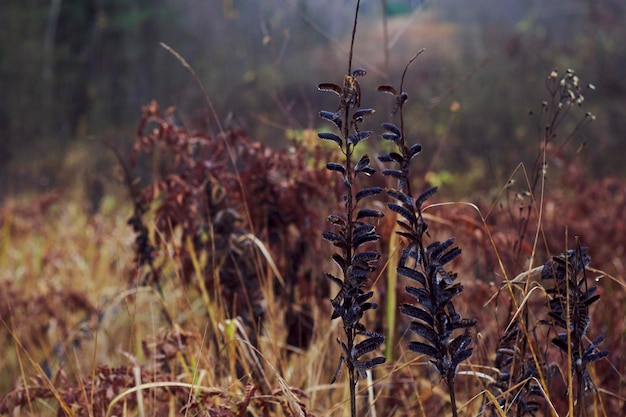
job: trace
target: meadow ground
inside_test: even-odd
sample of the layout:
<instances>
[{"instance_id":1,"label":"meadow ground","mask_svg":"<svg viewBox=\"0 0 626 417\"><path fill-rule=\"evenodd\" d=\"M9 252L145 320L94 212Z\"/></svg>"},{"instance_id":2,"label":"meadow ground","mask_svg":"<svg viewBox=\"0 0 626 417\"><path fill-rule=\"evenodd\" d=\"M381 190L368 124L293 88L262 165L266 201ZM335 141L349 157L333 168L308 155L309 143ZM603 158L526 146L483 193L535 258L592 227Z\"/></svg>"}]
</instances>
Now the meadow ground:
<instances>
[{"instance_id":1,"label":"meadow ground","mask_svg":"<svg viewBox=\"0 0 626 417\"><path fill-rule=\"evenodd\" d=\"M248 200L258 228L251 231L241 194L218 197L223 190L214 188L215 209L236 214L237 231L224 229L215 221L197 237L206 243L198 247L184 237L185 217L168 231L158 226L164 199L155 200L141 217L152 247L153 266L137 264L140 229L127 223L138 207L122 197L104 196L94 211L80 192L57 192L5 199L1 212L2 248L0 254L2 372L1 413L31 415L65 414L70 415L191 415L343 415L346 411L347 384L341 380L329 386L340 352L335 340L340 331L337 320L331 321L330 292L322 273L333 269L329 250L320 240L324 217L333 209L331 201L311 205L288 223L277 223L276 206L290 212L284 196L274 194L275 202ZM545 194L540 224L537 202L532 208L522 244L517 243L528 200L503 186L498 201L475 202L481 211L461 202L426 209L432 240L454 235L464 254L452 265L465 289L455 305L459 314L478 320L473 336L474 355L460 367L457 386L460 415L480 415L493 397L500 399L533 383L541 392L526 393L540 404L537 415L567 415L568 358L549 345L555 331L546 314L547 286L536 272L551 257L574 247L573 235L589 248L592 260L585 277L589 286L596 285L602 300L590 307L589 341L602 335L608 356L593 364L590 375L598 390L588 389L586 415L618 415L623 413L624 279L624 247L626 182L616 179L589 181L582 176L569 176L570 185ZM359 383L359 402L379 415L429 415L449 408L445 385L424 356L408 351L407 319L399 315L393 323L382 307L365 322L388 335L387 360ZM538 364L547 362L545 380L526 378L504 390L494 385L503 372L495 364L498 347L516 311L523 314L530 345L537 347ZM298 160L297 150L273 151L244 138L236 153L255 169L253 176L240 164L245 196L252 200L259 183L270 181L276 193L292 190L283 177L286 164L269 164L262 173L252 157L302 164L296 190L303 187L319 165L308 157ZM393 250L393 221L388 219L379 224L383 257L372 283L377 301L386 308L393 287L396 308L408 299L402 288L408 283L394 274L387 261ZM298 193L293 204L306 200L309 192ZM325 190L334 190L332 181L326 180ZM168 213L170 223L181 214Z\"/></svg>"}]
</instances>

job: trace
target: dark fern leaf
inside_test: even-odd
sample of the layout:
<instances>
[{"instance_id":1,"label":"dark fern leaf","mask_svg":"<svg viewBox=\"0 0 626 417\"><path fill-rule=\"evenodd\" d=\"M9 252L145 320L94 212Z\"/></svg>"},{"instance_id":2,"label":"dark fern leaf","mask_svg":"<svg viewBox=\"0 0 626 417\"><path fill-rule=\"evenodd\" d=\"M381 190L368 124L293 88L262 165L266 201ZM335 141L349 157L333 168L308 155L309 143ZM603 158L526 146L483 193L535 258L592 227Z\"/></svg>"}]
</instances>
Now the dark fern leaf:
<instances>
[{"instance_id":1,"label":"dark fern leaf","mask_svg":"<svg viewBox=\"0 0 626 417\"><path fill-rule=\"evenodd\" d=\"M410 295L417 299L416 300L430 311L432 312L432 303L430 303L430 291L426 288L422 287L418 287L406 286L405 291ZM429 302L429 305L424 304Z\"/></svg>"},{"instance_id":2,"label":"dark fern leaf","mask_svg":"<svg viewBox=\"0 0 626 417\"><path fill-rule=\"evenodd\" d=\"M377 251L363 251L353 255L352 259L353 263L362 262L374 262L378 261L381 257L381 254Z\"/></svg>"},{"instance_id":3,"label":"dark fern leaf","mask_svg":"<svg viewBox=\"0 0 626 417\"><path fill-rule=\"evenodd\" d=\"M398 205L393 203L388 203L387 205L389 209L399 214L407 220L410 224L414 224L417 221L414 213L404 207Z\"/></svg>"},{"instance_id":4,"label":"dark fern leaf","mask_svg":"<svg viewBox=\"0 0 626 417\"><path fill-rule=\"evenodd\" d=\"M415 269L401 266L398 266L397 269L398 274L411 279L418 282L424 286L426 286L426 278L423 273Z\"/></svg>"},{"instance_id":5,"label":"dark fern leaf","mask_svg":"<svg viewBox=\"0 0 626 417\"><path fill-rule=\"evenodd\" d=\"M431 357L432 358L436 358L440 357L440 353L436 348L430 345L420 342L412 341L408 343L408 348L413 352Z\"/></svg>"},{"instance_id":6,"label":"dark fern leaf","mask_svg":"<svg viewBox=\"0 0 626 417\"><path fill-rule=\"evenodd\" d=\"M328 121L334 122L338 115L336 112L326 111L327 110L323 110L319 112L320 117Z\"/></svg>"},{"instance_id":7,"label":"dark fern leaf","mask_svg":"<svg viewBox=\"0 0 626 417\"><path fill-rule=\"evenodd\" d=\"M588 353L590 354L583 355L583 359L582 361L583 365L587 365L599 360L600 360L608 356L609 352L608 350L601 350L603 351L599 351L596 353Z\"/></svg>"},{"instance_id":8,"label":"dark fern leaf","mask_svg":"<svg viewBox=\"0 0 626 417\"><path fill-rule=\"evenodd\" d=\"M368 353L369 353L377 349L384 341L384 336L378 334L368 338L356 344L353 348L351 354L353 359L357 359Z\"/></svg>"},{"instance_id":9,"label":"dark fern leaf","mask_svg":"<svg viewBox=\"0 0 626 417\"><path fill-rule=\"evenodd\" d=\"M587 308L583 305L572 306L579 308L574 308L575 311L571 315L571 324L572 329L576 336L581 338L586 335L591 321Z\"/></svg>"},{"instance_id":10,"label":"dark fern leaf","mask_svg":"<svg viewBox=\"0 0 626 417\"><path fill-rule=\"evenodd\" d=\"M370 242L374 242L380 239L380 235L376 234L361 234L363 235L355 236L353 239L353 248L355 249L361 246L366 243Z\"/></svg>"},{"instance_id":11,"label":"dark fern leaf","mask_svg":"<svg viewBox=\"0 0 626 417\"><path fill-rule=\"evenodd\" d=\"M400 171L396 169L384 169L380 171L381 173L382 174L399 180L400 179L402 178L404 174Z\"/></svg>"},{"instance_id":12,"label":"dark fern leaf","mask_svg":"<svg viewBox=\"0 0 626 417\"><path fill-rule=\"evenodd\" d=\"M387 85L380 85L382 86L378 86L377 89L380 92L390 94L394 96L398 96L397 91L393 86Z\"/></svg>"},{"instance_id":13,"label":"dark fern leaf","mask_svg":"<svg viewBox=\"0 0 626 417\"><path fill-rule=\"evenodd\" d=\"M416 208L420 211L423 204L423 203L431 197L437 192L438 188L436 187L432 187L422 193L417 199L415 203Z\"/></svg>"},{"instance_id":14,"label":"dark fern leaf","mask_svg":"<svg viewBox=\"0 0 626 417\"><path fill-rule=\"evenodd\" d=\"M398 164L395 169L380 170L382 174L398 180L396 188L388 191L388 195L399 203L388 203L388 208L399 215L400 219L396 221L400 228L396 233L406 238L409 243L402 251L397 267L398 275L411 279L419 283L419 287L406 286L405 291L417 301L413 304L403 304L400 309L403 314L413 319L410 325L410 330L424 341L409 341L409 349L416 353L428 356L450 388L453 416L457 415L453 392L454 380L459 364L471 356L472 352L469 328L476 324L474 320L464 319L456 312L452 302L453 298L461 293L463 288L462 284L454 284L457 274L445 270L444 266L456 259L461 253L459 248L453 247L454 239L430 244L426 249L424 245L424 236L428 236L428 225L422 214L422 206L437 190L436 186L425 191L415 201L409 196L410 184L409 174L411 160L422 151L420 143L407 147L404 137L404 131L394 123L382 123L385 131L382 135L382 139L394 142L397 149L379 157L379 161ZM395 99L393 115L399 111L401 124L403 108L408 96L402 89L406 67L399 90L389 86L380 86L379 91L393 95ZM453 333L460 329L465 329L464 333L451 340ZM409 63L417 57L418 53Z\"/></svg>"},{"instance_id":15,"label":"dark fern leaf","mask_svg":"<svg viewBox=\"0 0 626 417\"><path fill-rule=\"evenodd\" d=\"M394 162L401 164L405 161L404 160L403 156L396 152L390 152L388 155L391 161Z\"/></svg>"},{"instance_id":16,"label":"dark fern leaf","mask_svg":"<svg viewBox=\"0 0 626 417\"><path fill-rule=\"evenodd\" d=\"M411 146L409 150L409 159L411 159L421 153L422 147L421 145L416 143Z\"/></svg>"},{"instance_id":17,"label":"dark fern leaf","mask_svg":"<svg viewBox=\"0 0 626 417\"><path fill-rule=\"evenodd\" d=\"M367 223L358 223L354 228L354 235L356 236L375 233L376 229L374 225Z\"/></svg>"},{"instance_id":18,"label":"dark fern leaf","mask_svg":"<svg viewBox=\"0 0 626 417\"><path fill-rule=\"evenodd\" d=\"M364 293L355 297L355 304L360 305L364 303L368 300L373 297L373 291L368 291L370 292Z\"/></svg>"},{"instance_id":19,"label":"dark fern leaf","mask_svg":"<svg viewBox=\"0 0 626 417\"><path fill-rule=\"evenodd\" d=\"M343 146L343 142L342 138L335 134L330 132L319 132L318 135L319 138L325 140L329 140L335 142L340 148Z\"/></svg>"},{"instance_id":20,"label":"dark fern leaf","mask_svg":"<svg viewBox=\"0 0 626 417\"><path fill-rule=\"evenodd\" d=\"M346 174L343 178L343 183L345 188L349 190L353 189L352 188L352 184L350 181L349 177ZM344 195L344 199L348 198L348 196L346 195Z\"/></svg>"},{"instance_id":21,"label":"dark fern leaf","mask_svg":"<svg viewBox=\"0 0 626 417\"><path fill-rule=\"evenodd\" d=\"M359 172L363 167L369 166L370 162L370 159L368 155L366 154L359 159L359 160L355 166L355 172Z\"/></svg>"},{"instance_id":22,"label":"dark fern leaf","mask_svg":"<svg viewBox=\"0 0 626 417\"><path fill-rule=\"evenodd\" d=\"M469 348L467 349L459 350L455 352L452 356L452 367L456 369L459 364L469 358L473 353L473 348Z\"/></svg>"},{"instance_id":23,"label":"dark fern leaf","mask_svg":"<svg viewBox=\"0 0 626 417\"><path fill-rule=\"evenodd\" d=\"M419 239L418 235L413 232L413 227L408 223L404 221L400 220L396 220L396 224L402 228L403 229L410 232L401 231L397 231L396 233L402 236L408 237L410 242L418 241Z\"/></svg>"},{"instance_id":24,"label":"dark fern leaf","mask_svg":"<svg viewBox=\"0 0 626 417\"><path fill-rule=\"evenodd\" d=\"M377 157L377 159L381 162L387 163L388 162L394 162L396 161L392 158L391 158L390 154L382 154Z\"/></svg>"},{"instance_id":25,"label":"dark fern leaf","mask_svg":"<svg viewBox=\"0 0 626 417\"><path fill-rule=\"evenodd\" d=\"M361 310L364 312L370 310L374 310L378 308L379 306L377 303L373 302L368 302L360 305Z\"/></svg>"},{"instance_id":26,"label":"dark fern leaf","mask_svg":"<svg viewBox=\"0 0 626 417\"><path fill-rule=\"evenodd\" d=\"M336 382L338 378L341 373L342 367L344 361L344 357L345 356L341 355L339 360L338 365L334 374L330 382L331 385L335 383L333 382Z\"/></svg>"},{"instance_id":27,"label":"dark fern leaf","mask_svg":"<svg viewBox=\"0 0 626 417\"><path fill-rule=\"evenodd\" d=\"M376 170L369 166L366 166L359 170L358 172L362 172L368 176L375 174Z\"/></svg>"},{"instance_id":28,"label":"dark fern leaf","mask_svg":"<svg viewBox=\"0 0 626 417\"><path fill-rule=\"evenodd\" d=\"M385 359L383 356L379 356L365 361L356 361L354 365L358 372L359 373L359 377L363 379L367 377L367 370L373 369L374 367L379 365L385 363Z\"/></svg>"},{"instance_id":29,"label":"dark fern leaf","mask_svg":"<svg viewBox=\"0 0 626 417\"><path fill-rule=\"evenodd\" d=\"M362 131L364 132L359 132L348 137L348 143L352 145L356 145L362 141L367 139L371 136L371 132L369 131Z\"/></svg>"},{"instance_id":30,"label":"dark fern leaf","mask_svg":"<svg viewBox=\"0 0 626 417\"><path fill-rule=\"evenodd\" d=\"M588 254L588 248L584 247L581 247L575 250L568 250L566 255L562 255L554 257L545 264L541 272L542 279L554 279L558 282L562 281L567 278L567 273L573 276L577 276L591 263L591 258Z\"/></svg>"},{"instance_id":31,"label":"dark fern leaf","mask_svg":"<svg viewBox=\"0 0 626 417\"><path fill-rule=\"evenodd\" d=\"M405 292L410 295L414 297L418 302L430 312L436 314L436 311L435 307L431 301L429 295L430 295L427 289L408 286L405 288Z\"/></svg>"},{"instance_id":32,"label":"dark fern leaf","mask_svg":"<svg viewBox=\"0 0 626 417\"><path fill-rule=\"evenodd\" d=\"M343 247L347 247L347 242L345 238L345 237L339 235L332 232L326 231L322 233L323 240L324 239L332 243L336 246Z\"/></svg>"},{"instance_id":33,"label":"dark fern leaf","mask_svg":"<svg viewBox=\"0 0 626 417\"><path fill-rule=\"evenodd\" d=\"M563 259L555 258L545 263L542 269L541 276L542 280L550 280L555 279L553 280L561 281L565 279L566 275L565 268L560 268L561 264L564 264Z\"/></svg>"},{"instance_id":34,"label":"dark fern leaf","mask_svg":"<svg viewBox=\"0 0 626 417\"><path fill-rule=\"evenodd\" d=\"M320 83L319 85L318 83L318 88L320 91L324 91L333 92L340 96L344 93L343 92L342 88L338 85L333 83Z\"/></svg>"},{"instance_id":35,"label":"dark fern leaf","mask_svg":"<svg viewBox=\"0 0 626 417\"><path fill-rule=\"evenodd\" d=\"M431 314L420 308L411 304L405 303L401 306L401 312L405 315L412 318L423 321L425 323L431 326L434 324L434 320Z\"/></svg>"},{"instance_id":36,"label":"dark fern leaf","mask_svg":"<svg viewBox=\"0 0 626 417\"><path fill-rule=\"evenodd\" d=\"M605 358L609 354L608 350L599 350L598 347L605 339L604 336L599 336L591 342L589 344L585 349L583 353L582 358L583 365L586 365L601 359Z\"/></svg>"},{"instance_id":37,"label":"dark fern leaf","mask_svg":"<svg viewBox=\"0 0 626 417\"><path fill-rule=\"evenodd\" d=\"M330 301L333 308L333 312L331 316L331 320L333 320L340 317L344 317L348 314L347 313L346 309L337 301L333 299L333 300ZM339 293L337 297L339 297Z\"/></svg>"},{"instance_id":38,"label":"dark fern leaf","mask_svg":"<svg viewBox=\"0 0 626 417\"><path fill-rule=\"evenodd\" d=\"M440 260L441 255L451 246L454 244L455 238L450 238L443 242L439 242L437 241L430 244L427 248L427 254L431 260L438 260L440 264L444 265Z\"/></svg>"},{"instance_id":39,"label":"dark fern leaf","mask_svg":"<svg viewBox=\"0 0 626 417\"><path fill-rule=\"evenodd\" d=\"M473 353L473 348L469 347L471 344L471 338L468 331L452 341L449 348L450 354L450 367L448 368L449 378L453 379L456 375L457 370L460 363L468 359Z\"/></svg>"},{"instance_id":40,"label":"dark fern leaf","mask_svg":"<svg viewBox=\"0 0 626 417\"><path fill-rule=\"evenodd\" d=\"M470 346L471 342L471 337L468 330L466 331L452 340L449 344L449 350L453 356L457 353L466 350Z\"/></svg>"},{"instance_id":41,"label":"dark fern leaf","mask_svg":"<svg viewBox=\"0 0 626 417\"><path fill-rule=\"evenodd\" d=\"M332 259L342 270L345 269L346 265L346 261L343 256L337 253L336 253L332 255Z\"/></svg>"},{"instance_id":42,"label":"dark fern leaf","mask_svg":"<svg viewBox=\"0 0 626 417\"><path fill-rule=\"evenodd\" d=\"M354 330L358 333L356 334L361 333L366 331L365 326L361 323L357 323L353 326Z\"/></svg>"},{"instance_id":43,"label":"dark fern leaf","mask_svg":"<svg viewBox=\"0 0 626 417\"><path fill-rule=\"evenodd\" d=\"M604 336L600 336L596 338L588 345L588 346L585 351L589 350L593 351L594 350L603 342L604 342L605 338Z\"/></svg>"},{"instance_id":44,"label":"dark fern leaf","mask_svg":"<svg viewBox=\"0 0 626 417\"><path fill-rule=\"evenodd\" d=\"M343 356L345 361L348 362L349 362L350 358L350 352L347 345L339 338L336 339L336 340L338 344L341 348L342 352L342 356Z\"/></svg>"},{"instance_id":45,"label":"dark fern leaf","mask_svg":"<svg viewBox=\"0 0 626 417\"><path fill-rule=\"evenodd\" d=\"M325 273L324 276L329 280L335 284L340 288L342 288L344 285L343 281L337 277L329 273Z\"/></svg>"},{"instance_id":46,"label":"dark fern leaf","mask_svg":"<svg viewBox=\"0 0 626 417\"><path fill-rule=\"evenodd\" d=\"M320 111L320 117L326 120L331 122L340 130L341 130L343 123L342 119L341 118L337 113L328 111Z\"/></svg>"},{"instance_id":47,"label":"dark fern leaf","mask_svg":"<svg viewBox=\"0 0 626 417\"><path fill-rule=\"evenodd\" d=\"M372 218L382 218L384 215L382 211L374 209L361 209L357 214L357 220L360 219L369 217Z\"/></svg>"},{"instance_id":48,"label":"dark fern leaf","mask_svg":"<svg viewBox=\"0 0 626 417\"><path fill-rule=\"evenodd\" d=\"M382 127L388 131L400 137L402 136L402 133L400 129L397 125L394 124L389 122L386 122L382 124Z\"/></svg>"},{"instance_id":49,"label":"dark fern leaf","mask_svg":"<svg viewBox=\"0 0 626 417\"><path fill-rule=\"evenodd\" d=\"M346 174L346 170L344 166L340 164L332 162L328 162L326 165L326 168L331 171L335 171L339 172L345 176Z\"/></svg>"},{"instance_id":50,"label":"dark fern leaf","mask_svg":"<svg viewBox=\"0 0 626 417\"><path fill-rule=\"evenodd\" d=\"M353 262L352 267L355 268L360 268L366 270L368 273L373 272L377 269L376 265L375 265L371 262L366 262L355 259L353 255ZM375 251L362 251L362 253L373 252Z\"/></svg>"},{"instance_id":51,"label":"dark fern leaf","mask_svg":"<svg viewBox=\"0 0 626 417\"><path fill-rule=\"evenodd\" d=\"M381 333L380 333L376 331L369 331L363 330L365 331L358 332L357 335L365 337L373 337L382 336Z\"/></svg>"},{"instance_id":52,"label":"dark fern leaf","mask_svg":"<svg viewBox=\"0 0 626 417\"><path fill-rule=\"evenodd\" d=\"M326 219L335 226L343 227L342 228L346 226L346 220L342 217L338 215L332 214Z\"/></svg>"},{"instance_id":53,"label":"dark fern leaf","mask_svg":"<svg viewBox=\"0 0 626 417\"><path fill-rule=\"evenodd\" d=\"M413 205L413 199L409 196L403 192L398 190L393 189L389 189L386 191L389 196L397 200L410 207Z\"/></svg>"},{"instance_id":54,"label":"dark fern leaf","mask_svg":"<svg viewBox=\"0 0 626 417\"><path fill-rule=\"evenodd\" d=\"M458 258L461 254L461 249L457 247L456 247L441 255L441 256L438 261L442 264L440 265L445 265L453 261L454 259Z\"/></svg>"},{"instance_id":55,"label":"dark fern leaf","mask_svg":"<svg viewBox=\"0 0 626 417\"><path fill-rule=\"evenodd\" d=\"M414 241L419 239L419 238L416 234L408 232L399 231L395 232L400 236L407 238L410 241ZM404 227L407 224L405 223L400 221L396 222L401 225L400 226ZM409 229L409 227L406 228Z\"/></svg>"},{"instance_id":56,"label":"dark fern leaf","mask_svg":"<svg viewBox=\"0 0 626 417\"><path fill-rule=\"evenodd\" d=\"M505 370L501 370L500 378L507 379L510 375L507 370L509 365L513 364L514 358L515 350L509 349L498 349L496 353L501 355L506 354L507 356L506 358L497 362L497 368Z\"/></svg>"},{"instance_id":57,"label":"dark fern leaf","mask_svg":"<svg viewBox=\"0 0 626 417\"><path fill-rule=\"evenodd\" d=\"M355 173L358 173L363 172L367 174L365 175L371 175L376 172L375 171L374 169L370 167L370 160L368 156L369 155L363 155L357 163L354 169Z\"/></svg>"},{"instance_id":58,"label":"dark fern leaf","mask_svg":"<svg viewBox=\"0 0 626 417\"><path fill-rule=\"evenodd\" d=\"M373 109L366 108L368 109L360 109L354 112L352 118L354 122L361 122L365 116L367 116L372 114L376 111Z\"/></svg>"},{"instance_id":59,"label":"dark fern leaf","mask_svg":"<svg viewBox=\"0 0 626 417\"><path fill-rule=\"evenodd\" d=\"M425 339L432 345L437 346L439 342L439 335L432 327L418 321L413 321L410 325L410 329L412 332Z\"/></svg>"},{"instance_id":60,"label":"dark fern leaf","mask_svg":"<svg viewBox=\"0 0 626 417\"><path fill-rule=\"evenodd\" d=\"M585 296L583 300L581 300L584 304L585 306L589 306L599 300L601 296L598 294L589 296L589 294L585 294ZM596 287L593 287L589 290L594 289L594 291Z\"/></svg>"},{"instance_id":61,"label":"dark fern leaf","mask_svg":"<svg viewBox=\"0 0 626 417\"><path fill-rule=\"evenodd\" d=\"M401 136L398 135L398 134L391 132L386 132L381 135L383 139L391 141L397 144L400 144L401 142Z\"/></svg>"},{"instance_id":62,"label":"dark fern leaf","mask_svg":"<svg viewBox=\"0 0 626 417\"><path fill-rule=\"evenodd\" d=\"M351 265L348 270L348 277L350 280L357 279L361 281L365 281L365 280L370 272L371 272L369 267L367 265L363 266L355 265Z\"/></svg>"},{"instance_id":63,"label":"dark fern leaf","mask_svg":"<svg viewBox=\"0 0 626 417\"><path fill-rule=\"evenodd\" d=\"M472 318L465 318L452 322L451 327L452 331L453 330L464 328L470 328L476 326L477 322L477 320Z\"/></svg>"},{"instance_id":64,"label":"dark fern leaf","mask_svg":"<svg viewBox=\"0 0 626 417\"><path fill-rule=\"evenodd\" d=\"M354 305L348 309L344 309L344 313L341 316L345 327L351 329L364 329L364 326L359 322L363 316L363 310L358 305Z\"/></svg>"},{"instance_id":65,"label":"dark fern leaf","mask_svg":"<svg viewBox=\"0 0 626 417\"><path fill-rule=\"evenodd\" d=\"M449 298L446 298L446 302L450 300L454 296L458 294L462 291L462 287L460 284L456 285L452 285L456 276L455 274L451 274L443 268L440 264L434 262L428 266L426 272L429 276L429 272L432 268L432 275L436 277L436 283L443 281L447 287L443 292L439 293L449 295Z\"/></svg>"},{"instance_id":66,"label":"dark fern leaf","mask_svg":"<svg viewBox=\"0 0 626 417\"><path fill-rule=\"evenodd\" d=\"M561 333L556 337L551 340L552 343L563 352L567 354L568 353L567 334L563 333Z\"/></svg>"}]
</instances>

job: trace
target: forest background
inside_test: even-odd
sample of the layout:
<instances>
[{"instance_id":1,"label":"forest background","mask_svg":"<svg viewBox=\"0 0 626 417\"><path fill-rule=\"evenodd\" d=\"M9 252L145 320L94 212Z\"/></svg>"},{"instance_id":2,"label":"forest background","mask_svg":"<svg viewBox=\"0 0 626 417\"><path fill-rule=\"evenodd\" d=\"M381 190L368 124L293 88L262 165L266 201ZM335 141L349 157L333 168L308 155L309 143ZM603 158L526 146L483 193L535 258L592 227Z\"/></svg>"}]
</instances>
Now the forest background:
<instances>
[{"instance_id":1,"label":"forest background","mask_svg":"<svg viewBox=\"0 0 626 417\"><path fill-rule=\"evenodd\" d=\"M626 4L621 0L439 0L362 0L355 37L351 35L355 0L4 0L0 2L0 342L0 414L14 415L20 410L89 410L89 415L144 415L143 400L126 396L139 381L180 387L145 403L156 416L200 408L232 417L247 410L309 409L314 416L346 415L345 385L330 385L342 347L334 344L338 320L332 321L330 297L339 297L327 284L341 282L328 272L347 263L322 240L342 241L327 230L343 222L335 215L343 194L336 172L379 170L355 195L356 202L384 193L396 199L384 161L404 159L390 151L396 130L414 150L424 147L410 171L412 191L425 195L424 219L430 223L428 241L444 240L426 250L453 262L459 278L457 312L477 320L471 360L462 366L458 389L462 415L483 415L490 394L521 415L541 403L542 415L574 415L573 397L565 395L574 380L564 381L578 361L551 332L571 319L545 325L564 311L540 266L560 263L554 256L576 247L580 267L565 269L583 274L573 287L584 312L575 323L590 333L585 366L597 361L579 393L595 384L600 388L575 404L588 415L626 415L625 303L626 239ZM353 257L379 263L371 288L382 308L366 324L385 333L385 362L375 372L376 408L384 415L444 415L440 410L456 409L425 359L407 352L407 330L421 329L398 315L398 305L405 309L407 268L395 268L397 217L410 218L410 210L387 202L381 194L359 216L377 219L357 230L380 254L365 250ZM322 90L339 91L339 108L361 103L376 110L362 126L375 132L356 150L360 163L343 168L328 146L345 142L326 131L338 104L316 87L322 82ZM543 346L544 355L523 363L538 369L549 363L541 397L523 371L516 380L495 354L507 351L519 324L529 347ZM402 111L392 117L393 101L375 90L381 85L401 86L395 102ZM373 338L349 356L382 349L382 336L367 333ZM353 69L364 68L345 78L351 39L355 39ZM211 393L194 403L186 387L201 386ZM256 347L265 360L258 364L247 345ZM454 235L463 255L455 248L444 254ZM491 415L503 415L494 401ZM431 342L432 331L417 335Z\"/></svg>"},{"instance_id":2,"label":"forest background","mask_svg":"<svg viewBox=\"0 0 626 417\"><path fill-rule=\"evenodd\" d=\"M111 160L99 143L103 140L115 143L123 150L130 149L142 107L155 98L162 106L176 106L180 124L216 131L197 85L174 57L158 44L164 42L185 57L204 84L226 125L241 127L254 139L278 148L320 124L316 113L324 102L311 80L329 80L344 72L349 17L353 10L353 1L309 0L111 0L107 1L53 0L46 2L8 0L0 3L0 170L0 195L46 190L83 180L87 188L101 188L93 179L112 178ZM593 125L577 131L573 147L588 145L580 156L593 176L624 176L626 152L626 52L626 6L619 0L576 0L549 2L504 0L442 1L393 0L384 1L364 0L356 50L356 63L370 72L364 89L397 79L406 61L419 49L427 48L404 85L412 94L408 114L412 136L420 139L436 181L450 184L441 192L468 197L466 190L485 191L480 185L488 177L487 187L500 187L518 162L533 163L541 128L529 112L538 110L545 95L545 78L552 68L577 70L584 82L592 83L597 90L586 97L585 110L598 116Z\"/></svg>"}]
</instances>

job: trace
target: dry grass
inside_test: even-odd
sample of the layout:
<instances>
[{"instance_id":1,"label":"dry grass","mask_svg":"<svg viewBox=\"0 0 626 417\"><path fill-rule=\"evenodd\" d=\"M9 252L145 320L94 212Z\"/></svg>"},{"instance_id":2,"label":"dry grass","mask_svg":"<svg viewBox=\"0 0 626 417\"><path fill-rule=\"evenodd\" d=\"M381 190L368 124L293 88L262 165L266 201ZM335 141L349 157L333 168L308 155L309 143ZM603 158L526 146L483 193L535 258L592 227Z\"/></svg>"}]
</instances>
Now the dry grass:
<instances>
[{"instance_id":1,"label":"dry grass","mask_svg":"<svg viewBox=\"0 0 626 417\"><path fill-rule=\"evenodd\" d=\"M60 192L5 202L0 213L0 345L6 347L1 358L0 413L28 415L109 416L179 415L218 416L348 416L351 387L347 382L330 385L341 352L335 340L346 331L338 320L331 321L330 292L322 272L334 270L328 249L319 244L325 217L334 212L343 185L323 168L332 155L317 145L295 144L293 148L277 151L252 140L239 130L223 131L216 135L188 131L172 122L154 101L144 109L131 159L149 159L141 189L128 174L126 180L132 199L128 206L106 196L95 213L82 203L91 198L76 192ZM626 366L620 354L624 344L624 251L626 188L624 180L588 181L583 168L573 164L561 181L573 194L549 193L527 181L513 198L505 199L513 187L502 187L496 201L424 205L423 216L430 226L426 244L455 235L464 255L448 261L464 288L448 315L477 319L471 334L474 354L455 371L456 406L430 359L407 349L408 319L364 316L362 326L389 335L388 362L368 371L357 385L357 408L373 416L487 415L492 416L524 415L524 409L545 416L585 415L602 416L623 415L626 402L622 380ZM589 366L591 378L599 389L586 391L585 405L572 401L574 356L552 348L556 326L546 306L553 294L541 276L540 266L572 246L568 224L599 261L586 268L583 283L598 283L602 301L590 307L589 340L604 334L608 356ZM375 291L375 300L390 311L408 300L404 288L408 283L388 271L396 266L386 261L398 245L393 227L398 217L391 213L377 224L382 256L369 283ZM360 91L345 88L340 99L358 105ZM540 403L536 409L518 405L521 398ZM503 365L503 351L515 359ZM371 202L373 207L386 207L383 200ZM501 384L504 373L517 376ZM525 192L540 199L525 201ZM391 185L379 176L381 188ZM415 190L425 186L416 180ZM527 366L537 369L520 373Z\"/></svg>"},{"instance_id":2,"label":"dry grass","mask_svg":"<svg viewBox=\"0 0 626 417\"><path fill-rule=\"evenodd\" d=\"M272 285L278 278L261 257L259 272L263 299L268 300L266 314L256 341L251 343L249 329L240 319L228 320L228 307L197 285L186 285L180 274L180 261L174 246L160 248L166 260L163 267L162 295L151 286L133 286L133 234L126 222L132 208L107 199L99 213L91 214L77 201L69 201L59 194L6 201L2 210L2 250L0 254L2 345L7 347L0 361L4 412L10 412L18 403L23 413L34 415L53 414L63 400L71 415L135 415L160 413L208 413L212 415L241 415L244 405L251 415L300 415L298 410L320 416L342 415L347 412L347 387L341 384L329 386L339 352L334 341L339 333L336 322L329 322L329 306L322 300L309 300L300 307L312 310L315 325L313 340L308 348L288 347L285 323L286 303L277 297ZM460 415L477 415L483 400L480 393L488 389L497 340L507 324L508 304L506 290L493 298L501 284L467 279L458 310L463 315L478 319L475 355L460 370L457 390ZM395 331L394 361L373 372L374 396L378 415L426 415L447 409L446 390L425 359L407 353L403 333L407 323L400 321ZM621 384L615 383L626 367L619 354L624 342L623 323L615 312L624 306L623 269L615 256L600 255L609 265L592 264L596 269L611 268L612 274L601 279L602 302L592 312L594 337L599 331L606 335L610 358L597 363L593 376L600 389L588 411L600 415L616 415L624 404ZM491 264L483 252L484 228L469 228L467 209L460 207L428 210L435 238L449 227L455 230L464 253L458 266L470 276ZM545 301L545 293L531 275L528 286L516 295L539 313ZM567 401L556 393L549 399L560 416L565 414ZM550 206L567 204L569 214L580 202L564 199L551 201ZM366 383L359 384L361 408L367 405ZM562 377L555 377L551 386L555 393L565 387ZM598 214L611 209L608 202L598 201ZM139 391L142 395L143 411L136 405ZM174 320L172 325L164 318L164 311ZM499 242L501 252L507 250L506 242ZM272 253L274 263L281 265L276 253ZM589 232L592 250L596 239ZM557 355L554 363L564 363ZM606 242L603 251L612 247Z\"/></svg>"}]
</instances>

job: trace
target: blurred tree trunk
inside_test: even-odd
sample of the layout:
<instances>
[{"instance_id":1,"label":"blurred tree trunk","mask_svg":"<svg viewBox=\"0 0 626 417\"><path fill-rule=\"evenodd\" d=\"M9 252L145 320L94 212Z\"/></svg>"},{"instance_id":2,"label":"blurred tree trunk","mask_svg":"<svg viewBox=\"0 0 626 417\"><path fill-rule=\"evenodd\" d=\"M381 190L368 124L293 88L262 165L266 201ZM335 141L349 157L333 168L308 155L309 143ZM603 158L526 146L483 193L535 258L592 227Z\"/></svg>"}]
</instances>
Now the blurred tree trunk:
<instances>
[{"instance_id":1,"label":"blurred tree trunk","mask_svg":"<svg viewBox=\"0 0 626 417\"><path fill-rule=\"evenodd\" d=\"M43 61L42 76L45 90L42 98L44 107L48 109L52 107L54 93L52 87L52 82L54 78L54 54L56 33L58 24L62 0L51 0L48 12L48 16L43 44ZM45 117L43 129L50 130L50 121Z\"/></svg>"},{"instance_id":2,"label":"blurred tree trunk","mask_svg":"<svg viewBox=\"0 0 626 417\"><path fill-rule=\"evenodd\" d=\"M55 79L55 86L54 97L60 105L59 120L55 120L56 133L64 137L71 137L76 134L80 123L85 121L91 105L88 98L90 71L90 63L93 58L94 44L95 38L94 33L98 26L96 10L96 2L80 0L66 0L62 5L58 23L56 42L58 51L54 68Z\"/></svg>"}]
</instances>

